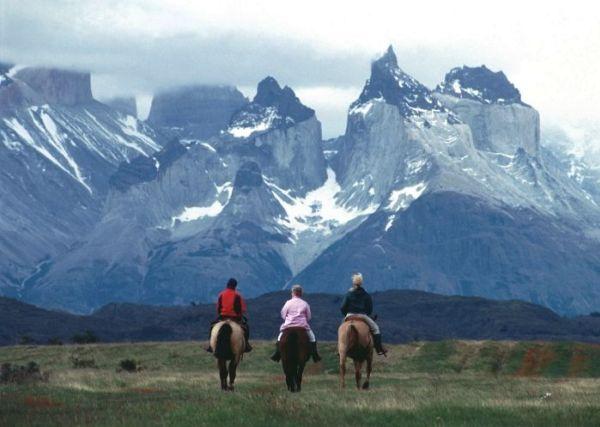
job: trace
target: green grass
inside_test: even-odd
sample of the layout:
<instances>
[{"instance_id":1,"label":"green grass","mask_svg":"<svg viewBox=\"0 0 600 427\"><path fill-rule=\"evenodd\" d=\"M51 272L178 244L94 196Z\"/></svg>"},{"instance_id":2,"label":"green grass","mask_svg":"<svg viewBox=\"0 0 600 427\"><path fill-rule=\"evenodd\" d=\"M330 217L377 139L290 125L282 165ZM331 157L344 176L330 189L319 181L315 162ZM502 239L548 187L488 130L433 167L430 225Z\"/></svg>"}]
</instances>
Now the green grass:
<instances>
[{"instance_id":1,"label":"green grass","mask_svg":"<svg viewBox=\"0 0 600 427\"><path fill-rule=\"evenodd\" d=\"M442 341L391 346L389 358L376 358L370 391L357 391L353 386L353 375L347 375L348 388L340 390L338 384L338 365L334 343L321 344L323 363L308 365L302 394L291 394L286 391L280 366L268 360L273 343L255 343L255 351L246 356L239 370L235 393L220 392L215 360L197 342L77 345L73 346L21 346L0 348L0 363L25 364L32 360L50 374L48 383L0 385L0 426L38 425L42 426L61 425L141 426L162 425L231 425L240 424L254 426L321 425L441 425L591 425L600 425L600 346L575 343L524 343L481 341ZM134 359L143 369L136 373L119 372L119 362L125 359ZM95 361L95 368L73 367L73 357Z\"/></svg>"}]
</instances>

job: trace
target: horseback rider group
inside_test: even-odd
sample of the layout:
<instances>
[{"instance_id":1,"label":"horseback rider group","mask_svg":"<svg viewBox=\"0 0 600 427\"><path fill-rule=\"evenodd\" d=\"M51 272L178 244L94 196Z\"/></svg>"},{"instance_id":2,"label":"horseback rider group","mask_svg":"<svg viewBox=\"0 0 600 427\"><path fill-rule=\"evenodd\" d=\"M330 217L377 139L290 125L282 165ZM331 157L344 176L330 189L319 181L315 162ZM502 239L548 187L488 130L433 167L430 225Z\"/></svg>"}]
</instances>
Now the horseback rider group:
<instances>
[{"instance_id":1,"label":"horseback rider group","mask_svg":"<svg viewBox=\"0 0 600 427\"><path fill-rule=\"evenodd\" d=\"M381 333L377 324L371 316L373 311L372 299L363 286L363 276L359 273L352 275L352 286L344 297L340 310L344 316L344 320L358 318L367 324L373 337L373 343L377 354L384 355L388 352L382 345ZM279 361L281 357L279 342L284 331L290 328L305 328L309 339L311 354L314 362L319 362L321 358L317 350L316 338L308 322L311 320L311 314L310 305L302 298L304 289L299 285L294 285L291 290L291 297L284 305L281 311L282 323L275 347L275 353L270 357L274 361ZM237 280L232 278L228 282L225 290L219 294L217 304L217 318L211 325L211 329L218 322L222 320L232 320L240 324L244 331L246 347L244 352L250 352L252 348L249 343L249 326L245 316L246 310L246 304L242 296L237 290ZM212 353L213 349L209 346L206 350Z\"/></svg>"}]
</instances>

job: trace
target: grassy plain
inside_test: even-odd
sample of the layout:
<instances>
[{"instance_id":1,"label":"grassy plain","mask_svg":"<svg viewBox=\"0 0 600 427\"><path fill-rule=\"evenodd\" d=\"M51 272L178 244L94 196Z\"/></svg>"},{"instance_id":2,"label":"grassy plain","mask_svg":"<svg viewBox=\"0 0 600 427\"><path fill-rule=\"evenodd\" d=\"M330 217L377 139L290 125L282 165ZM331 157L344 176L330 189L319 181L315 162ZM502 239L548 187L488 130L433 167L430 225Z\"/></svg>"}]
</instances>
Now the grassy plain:
<instances>
[{"instance_id":1,"label":"grassy plain","mask_svg":"<svg viewBox=\"0 0 600 427\"><path fill-rule=\"evenodd\" d=\"M0 348L0 362L23 366L34 360L48 376L47 381L0 384L0 426L36 425L43 426L59 425L144 426L161 425L186 426L209 425L285 426L296 425L396 425L419 426L474 425L481 426L512 425L552 426L561 425L600 425L600 344L474 341L440 341L390 346L390 356L376 359L371 391L356 391L351 374L347 379L349 387L344 390L338 388L336 345L327 342L321 345L323 363L308 365L302 394L291 394L286 391L280 366L268 360L273 343L256 342L254 351L246 356L239 370L235 393L220 392L215 360L202 349L203 343L193 342L72 345L66 346L20 346ZM135 360L139 370L133 373L120 370L120 362L125 359Z\"/></svg>"}]
</instances>

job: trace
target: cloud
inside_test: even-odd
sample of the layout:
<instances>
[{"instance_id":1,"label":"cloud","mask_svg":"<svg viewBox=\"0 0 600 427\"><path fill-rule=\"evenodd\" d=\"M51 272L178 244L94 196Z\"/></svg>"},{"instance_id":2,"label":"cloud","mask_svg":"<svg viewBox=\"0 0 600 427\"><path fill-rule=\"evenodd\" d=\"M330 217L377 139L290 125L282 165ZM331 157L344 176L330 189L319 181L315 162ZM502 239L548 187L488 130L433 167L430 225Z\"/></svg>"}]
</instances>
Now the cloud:
<instances>
[{"instance_id":1,"label":"cloud","mask_svg":"<svg viewBox=\"0 0 600 427\"><path fill-rule=\"evenodd\" d=\"M477 65L484 63L494 70L502 69L521 91L525 100L540 110L543 117L555 120L584 118L600 120L597 101L600 97L600 80L596 77L600 66L600 15L598 7L584 1L534 3L511 0L495 3L458 0L452 2L423 0L419 2L363 1L332 2L310 0L285 5L273 0L246 2L227 0L208 2L141 0L77 0L4 0L0 5L0 53L4 59L19 63L52 65L93 71L94 94L101 98L122 94L148 94L175 85L194 83L225 83L251 87L268 74L296 89L306 103L315 109L323 122L326 137L344 129L348 99L354 99L368 75L370 59L393 43L403 68L427 85L434 86L451 67L464 64Z\"/></svg>"}]
</instances>

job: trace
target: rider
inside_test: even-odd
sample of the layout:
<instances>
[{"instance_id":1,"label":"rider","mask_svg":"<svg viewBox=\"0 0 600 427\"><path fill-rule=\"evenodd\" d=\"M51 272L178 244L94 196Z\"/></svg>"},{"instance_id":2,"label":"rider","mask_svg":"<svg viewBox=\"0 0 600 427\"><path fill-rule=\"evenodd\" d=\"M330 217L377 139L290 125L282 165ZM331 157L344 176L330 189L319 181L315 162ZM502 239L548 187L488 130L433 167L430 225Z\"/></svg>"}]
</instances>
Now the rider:
<instances>
[{"instance_id":1,"label":"rider","mask_svg":"<svg viewBox=\"0 0 600 427\"><path fill-rule=\"evenodd\" d=\"M374 339L374 347L379 355L384 355L388 352L382 345L382 340L380 331L378 326L371 317L372 311L372 297L363 289L363 277L361 273L357 273L352 276L352 286L344 297L341 307L341 311L345 318L352 316L362 318L368 324Z\"/></svg>"},{"instance_id":2,"label":"rider","mask_svg":"<svg viewBox=\"0 0 600 427\"><path fill-rule=\"evenodd\" d=\"M243 315L247 312L246 304L240 293L236 290L237 284L237 280L233 278L230 278L226 285L226 289L219 294L217 304L217 320L211 324L211 331L213 325L219 321L224 320L233 320L240 324L240 325L244 331L245 341L246 343L245 352L250 352L252 348L249 342L249 326L246 317ZM209 344L207 351L212 352L213 350Z\"/></svg>"},{"instance_id":3,"label":"rider","mask_svg":"<svg viewBox=\"0 0 600 427\"><path fill-rule=\"evenodd\" d=\"M292 298L285 303L281 311L281 316L284 321L280 328L280 332L277 339L275 352L271 357L272 360L277 362L281 359L281 355L279 343L281 339L284 330L294 327L298 327L305 328L309 338L311 354L314 362L319 362L321 358L317 350L317 345L316 338L308 323L311 319L311 312L309 304L301 298L303 294L303 290L301 286L296 284L292 287L291 292Z\"/></svg>"}]
</instances>

